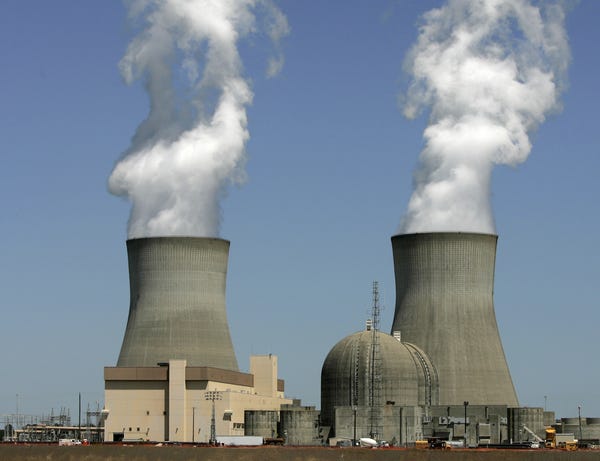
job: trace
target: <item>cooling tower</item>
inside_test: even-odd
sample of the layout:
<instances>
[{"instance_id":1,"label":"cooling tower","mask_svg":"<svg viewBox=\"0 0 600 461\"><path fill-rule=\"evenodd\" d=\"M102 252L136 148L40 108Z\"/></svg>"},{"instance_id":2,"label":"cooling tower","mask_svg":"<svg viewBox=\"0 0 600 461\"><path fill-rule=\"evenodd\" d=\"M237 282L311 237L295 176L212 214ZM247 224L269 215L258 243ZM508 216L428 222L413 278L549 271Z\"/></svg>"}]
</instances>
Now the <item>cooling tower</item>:
<instances>
[{"instance_id":1,"label":"cooling tower","mask_svg":"<svg viewBox=\"0 0 600 461\"><path fill-rule=\"evenodd\" d=\"M185 359L188 366L204 366L239 371L230 335L226 314L225 295L229 242L223 239L184 237L158 237L127 240L130 284L130 303L129 316L117 367L145 367L175 359Z\"/></svg>"},{"instance_id":2,"label":"cooling tower","mask_svg":"<svg viewBox=\"0 0 600 461\"><path fill-rule=\"evenodd\" d=\"M440 405L461 405L466 401L475 405L501 404L511 406L519 406L498 331L493 302L494 273L497 235L449 232L399 235L392 237L392 243L396 284L396 304L392 331L400 331L403 340L419 346L430 357L438 372Z\"/></svg>"}]
</instances>

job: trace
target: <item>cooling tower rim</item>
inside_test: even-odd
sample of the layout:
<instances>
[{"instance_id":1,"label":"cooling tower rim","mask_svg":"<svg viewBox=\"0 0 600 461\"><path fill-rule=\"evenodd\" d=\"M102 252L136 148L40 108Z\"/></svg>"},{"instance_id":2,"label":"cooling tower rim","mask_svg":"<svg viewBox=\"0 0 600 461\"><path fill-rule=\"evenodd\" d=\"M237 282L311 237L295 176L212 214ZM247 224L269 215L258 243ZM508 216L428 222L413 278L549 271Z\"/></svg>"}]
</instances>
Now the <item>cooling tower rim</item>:
<instances>
[{"instance_id":1,"label":"cooling tower rim","mask_svg":"<svg viewBox=\"0 0 600 461\"><path fill-rule=\"evenodd\" d=\"M128 243L130 242L147 241L174 241L178 240L185 241L208 241L223 242L227 244L231 244L229 240L217 237L210 237L188 236L153 236L149 237L139 237L129 238L125 241Z\"/></svg>"},{"instance_id":2,"label":"cooling tower rim","mask_svg":"<svg viewBox=\"0 0 600 461\"><path fill-rule=\"evenodd\" d=\"M492 233L475 232L455 231L434 231L430 232L401 233L392 235L391 238L392 239L408 238L422 236L456 236L460 235L471 236L494 237L497 239L499 235Z\"/></svg>"}]
</instances>

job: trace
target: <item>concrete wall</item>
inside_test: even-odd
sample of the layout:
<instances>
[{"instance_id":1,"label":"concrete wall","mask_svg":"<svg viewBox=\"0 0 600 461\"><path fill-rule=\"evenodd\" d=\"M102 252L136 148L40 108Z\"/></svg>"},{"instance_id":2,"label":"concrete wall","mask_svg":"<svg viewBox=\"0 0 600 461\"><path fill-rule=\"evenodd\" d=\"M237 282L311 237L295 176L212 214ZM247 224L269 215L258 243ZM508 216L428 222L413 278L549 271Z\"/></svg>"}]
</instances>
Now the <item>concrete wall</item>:
<instances>
[{"instance_id":1,"label":"concrete wall","mask_svg":"<svg viewBox=\"0 0 600 461\"><path fill-rule=\"evenodd\" d=\"M278 394L278 361L276 356L271 354L266 355L254 355L250 357L250 372L254 377L254 391L261 395L276 397Z\"/></svg>"},{"instance_id":2,"label":"concrete wall","mask_svg":"<svg viewBox=\"0 0 600 461\"><path fill-rule=\"evenodd\" d=\"M186 416L187 398L185 374L186 360L173 360L169 362L169 392L168 396L169 404L167 415L168 419L169 435L169 440L182 442L187 440L187 420Z\"/></svg>"},{"instance_id":3,"label":"concrete wall","mask_svg":"<svg viewBox=\"0 0 600 461\"><path fill-rule=\"evenodd\" d=\"M424 437L439 437L451 440L464 440L466 431L467 446L476 446L480 444L499 444L508 441L507 412L507 406L467 405L467 417L465 426L465 405L455 405L453 406L436 406L428 409L428 416L424 425Z\"/></svg>"},{"instance_id":4,"label":"concrete wall","mask_svg":"<svg viewBox=\"0 0 600 461\"><path fill-rule=\"evenodd\" d=\"M381 408L381 412L383 421L382 434L377 434L377 439L393 442L398 446L413 446L415 441L423 439L423 421L424 413L422 408L414 406L406 407L394 405L386 405ZM372 437L371 415L369 406L358 406L355 411L352 407L335 407L335 418L336 438L353 440L354 436L356 415L356 438Z\"/></svg>"},{"instance_id":5,"label":"concrete wall","mask_svg":"<svg viewBox=\"0 0 600 461\"><path fill-rule=\"evenodd\" d=\"M128 440L168 440L168 425L165 416L168 406L168 381L110 381L105 384L105 407L108 411L108 416L105 423L105 433L104 440L108 442L114 440L115 434L123 434L116 436Z\"/></svg>"}]
</instances>

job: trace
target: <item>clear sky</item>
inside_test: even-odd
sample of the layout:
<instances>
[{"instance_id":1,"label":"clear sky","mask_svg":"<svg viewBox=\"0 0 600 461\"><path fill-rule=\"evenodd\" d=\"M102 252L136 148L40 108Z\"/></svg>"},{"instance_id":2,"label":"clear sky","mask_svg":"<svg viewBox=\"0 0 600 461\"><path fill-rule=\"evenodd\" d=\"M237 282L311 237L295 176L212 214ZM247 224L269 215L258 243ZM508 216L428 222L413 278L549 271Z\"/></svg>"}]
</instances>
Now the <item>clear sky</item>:
<instances>
[{"instance_id":1,"label":"clear sky","mask_svg":"<svg viewBox=\"0 0 600 461\"><path fill-rule=\"evenodd\" d=\"M243 43L240 50L255 99L248 111L247 182L231 189L222 202L221 236L231 241L227 302L230 327L240 367L247 372L249 354L278 354L280 377L286 380L286 393L308 405L320 406L320 370L325 357L336 341L363 328L371 304L371 281L379 280L383 306L381 330L390 330L395 296L390 238L397 230L411 194L413 170L422 147L426 115L409 122L398 107L398 95L407 89L408 77L402 70L403 59L416 39L419 16L442 1L345 0L319 1L282 0L278 3L292 30L282 43L286 62L278 78L265 77L268 54L263 36ZM0 415L18 412L37 415L66 407L76 410L79 391L85 406L103 402L103 366L115 366L128 314L129 292L125 242L130 204L107 191L107 178L148 110L148 99L140 84L125 85L117 66L133 36L124 6L118 1L61 0L53 2L6 0L0 2L0 130L1 169L0 284L2 373L0 381ZM574 416L580 404L583 416L600 416L600 370L597 364L600 347L599 250L598 244L600 151L598 140L600 1L582 0L568 13L567 26L572 56L562 112L550 115L533 136L530 159L516 168L498 166L492 174L492 203L499 237L495 289L496 316L513 380L522 406L547 406L561 416Z\"/></svg>"}]
</instances>

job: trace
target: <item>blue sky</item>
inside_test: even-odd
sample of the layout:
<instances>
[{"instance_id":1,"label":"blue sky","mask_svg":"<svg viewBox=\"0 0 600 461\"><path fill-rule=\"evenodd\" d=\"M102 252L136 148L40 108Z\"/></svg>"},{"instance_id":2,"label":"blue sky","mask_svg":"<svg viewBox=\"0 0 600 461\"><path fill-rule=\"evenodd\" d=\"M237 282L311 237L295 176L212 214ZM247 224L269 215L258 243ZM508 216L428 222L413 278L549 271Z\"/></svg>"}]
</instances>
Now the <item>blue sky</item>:
<instances>
[{"instance_id":1,"label":"blue sky","mask_svg":"<svg viewBox=\"0 0 600 461\"><path fill-rule=\"evenodd\" d=\"M426 116L410 122L403 117L396 101L409 82L401 67L405 54L416 39L418 17L441 1L344 0L323 2L286 0L277 3L288 18L292 33L282 42L286 63L279 77L267 79L264 72L268 56L261 36L241 46L246 75L251 79L255 99L248 111L250 139L247 145L247 183L230 189L222 204L221 236L231 241L227 296L230 327L240 367L247 371L249 354L276 353L288 395L319 407L320 368L327 353L342 337L362 329L369 312L372 280L379 280L383 306L382 331L390 330L395 296L390 238L396 231L412 190L412 174L421 148ZM2 154L0 193L3 218L0 228L0 330L3 370L0 386L0 415L15 412L18 395L20 413L39 414L66 407L76 410L78 391L93 406L103 398L103 367L115 365L128 313L129 293L125 243L129 203L107 193L107 178L149 108L141 85L125 86L116 67L133 35L121 2L39 1L5 0L0 5L0 147ZM600 275L597 237L599 222L598 90L600 1L583 0L568 14L567 25L572 55L562 112L551 115L532 137L533 148L529 159L517 168L499 167L493 172L492 199L499 238L495 290L496 313L508 362L522 406L547 406L561 416L576 415L579 404L584 416L600 416L600 373L598 366L600 307L595 289Z\"/></svg>"}]
</instances>

